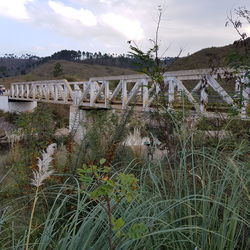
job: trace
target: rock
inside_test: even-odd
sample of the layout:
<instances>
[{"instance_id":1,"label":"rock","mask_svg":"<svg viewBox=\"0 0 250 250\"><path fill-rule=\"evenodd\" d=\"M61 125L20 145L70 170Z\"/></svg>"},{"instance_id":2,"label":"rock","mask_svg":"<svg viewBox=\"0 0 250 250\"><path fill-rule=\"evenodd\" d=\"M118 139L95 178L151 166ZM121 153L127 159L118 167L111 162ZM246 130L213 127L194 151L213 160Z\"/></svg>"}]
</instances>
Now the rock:
<instances>
[{"instance_id":1,"label":"rock","mask_svg":"<svg viewBox=\"0 0 250 250\"><path fill-rule=\"evenodd\" d=\"M69 129L65 128L59 128L61 129L57 129L55 132L54 136L59 137L64 136L68 136L69 134Z\"/></svg>"}]
</instances>

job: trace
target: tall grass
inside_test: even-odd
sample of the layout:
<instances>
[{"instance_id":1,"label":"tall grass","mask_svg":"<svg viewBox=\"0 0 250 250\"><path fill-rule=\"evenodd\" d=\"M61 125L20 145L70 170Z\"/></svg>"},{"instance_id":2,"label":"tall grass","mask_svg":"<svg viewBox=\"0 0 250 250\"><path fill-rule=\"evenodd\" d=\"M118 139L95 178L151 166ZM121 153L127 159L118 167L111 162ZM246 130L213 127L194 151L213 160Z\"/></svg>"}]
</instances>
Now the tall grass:
<instances>
[{"instance_id":1,"label":"tall grass","mask_svg":"<svg viewBox=\"0 0 250 250\"><path fill-rule=\"evenodd\" d=\"M249 183L250 177L249 142L237 140L236 138L226 139L220 139L212 143L202 136L185 132L180 123L173 118L172 122L174 129L168 130L171 134L166 138L168 145L174 144L162 161L145 159L133 161L126 166L121 167L122 163L114 164L111 178L116 177L120 172L133 173L138 179L139 187L136 197L129 203L123 200L117 204L115 200L112 200L113 208L112 214L116 219L121 218L125 222L120 232L113 232L112 241L115 248L119 250L132 249L158 250L178 249L227 250L240 249L244 250L250 248L249 234L250 224L250 202ZM108 249L109 227L106 213L99 202L90 199L89 193L94 185L84 189L76 176L71 175L63 184L49 185L36 191L37 203L29 227L29 220L34 194L4 201L0 205L0 249L25 249L25 243L30 249L91 250ZM83 160L93 160L96 152L99 153L98 143L87 145L81 145L89 150L81 150L85 154L81 157L76 153L77 165L81 166ZM5 185L8 172L0 180L0 196L8 189ZM129 232L132 225L143 225L144 231L137 234ZM118 142L116 134L109 140ZM99 133L96 142L102 139ZM169 116L162 122L164 126ZM123 158L119 157L122 162L127 162ZM90 150L96 150L93 154Z\"/></svg>"},{"instance_id":2,"label":"tall grass","mask_svg":"<svg viewBox=\"0 0 250 250\"><path fill-rule=\"evenodd\" d=\"M122 229L124 235L113 234L113 241L116 249L196 249L247 249L249 245L249 207L249 189L250 165L245 158L246 148L242 146L232 152L222 152L220 146L197 148L194 145L191 137L181 143L181 148L163 162L148 162L141 170L132 164L123 171L137 174L140 185L136 198L129 204L124 201L120 202L112 211L115 218L122 217L125 223ZM35 227L31 231L30 249L91 249L108 249L108 229L107 216L101 205L89 198L88 192L81 189L81 185L76 178L71 178L62 185L49 187L44 192L48 200L53 201L44 221ZM3 249L24 249L26 233L13 236L14 228L11 234L1 237L0 244ZM142 235L129 237L127 233L130 227L137 223L144 223L146 230ZM5 211L0 217L2 228L16 220Z\"/></svg>"}]
</instances>

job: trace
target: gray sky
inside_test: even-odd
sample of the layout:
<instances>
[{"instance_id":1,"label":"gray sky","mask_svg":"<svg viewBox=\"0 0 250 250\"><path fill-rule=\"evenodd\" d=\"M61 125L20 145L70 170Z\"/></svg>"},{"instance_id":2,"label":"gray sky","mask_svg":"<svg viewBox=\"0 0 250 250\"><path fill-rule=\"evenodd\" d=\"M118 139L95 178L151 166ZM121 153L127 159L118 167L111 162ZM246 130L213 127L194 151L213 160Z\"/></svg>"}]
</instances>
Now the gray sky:
<instances>
[{"instance_id":1,"label":"gray sky","mask_svg":"<svg viewBox=\"0 0 250 250\"><path fill-rule=\"evenodd\" d=\"M224 46L238 39L236 32L230 27L225 27L226 18L230 11L240 6L244 6L250 9L250 0L244 0L131 0L0 0L0 26L1 30L0 55L7 53L29 53L41 56L48 55L62 49L70 49L93 52L97 51L113 53L127 53L129 49L127 40L135 40L139 47L146 49L151 46L149 39L154 38L158 14L157 9L159 4L163 6L163 16L160 29L160 44L162 53L168 48L164 56L176 56L181 48L184 56L206 47ZM245 31L250 35L250 25L244 27Z\"/></svg>"}]
</instances>

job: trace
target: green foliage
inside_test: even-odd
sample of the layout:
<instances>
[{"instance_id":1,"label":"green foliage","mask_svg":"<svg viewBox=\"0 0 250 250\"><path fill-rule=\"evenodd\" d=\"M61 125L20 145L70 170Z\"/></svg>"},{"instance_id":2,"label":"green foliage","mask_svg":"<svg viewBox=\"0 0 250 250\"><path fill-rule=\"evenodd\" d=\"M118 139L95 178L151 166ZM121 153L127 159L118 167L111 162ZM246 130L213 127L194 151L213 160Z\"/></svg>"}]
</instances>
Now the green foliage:
<instances>
[{"instance_id":1,"label":"green foliage","mask_svg":"<svg viewBox=\"0 0 250 250\"><path fill-rule=\"evenodd\" d=\"M135 224L130 227L127 233L127 237L130 239L136 239L140 238L148 233L147 227L142 223L138 223L140 224Z\"/></svg>"},{"instance_id":2,"label":"green foliage","mask_svg":"<svg viewBox=\"0 0 250 250\"><path fill-rule=\"evenodd\" d=\"M123 240L129 239L133 239L133 240L142 238L144 236L148 233L148 229L144 223L138 223L132 224L126 232L124 228L125 224L125 223L123 219L121 218L116 219L112 218L113 230L115 233L116 231L116 236L120 238L123 238Z\"/></svg>"},{"instance_id":3,"label":"green foliage","mask_svg":"<svg viewBox=\"0 0 250 250\"><path fill-rule=\"evenodd\" d=\"M84 191L91 184L91 188L90 197L91 199L98 200L102 201L108 198L113 198L116 202L120 202L122 199L126 199L127 202L131 202L134 198L136 194L138 188L137 184L137 180L133 174L128 174L120 173L115 177L111 178L109 177L111 173L111 168L105 165L106 160L101 159L98 166L94 165L88 166L84 164L82 169L78 169L79 180L81 181Z\"/></svg>"},{"instance_id":4,"label":"green foliage","mask_svg":"<svg viewBox=\"0 0 250 250\"><path fill-rule=\"evenodd\" d=\"M5 66L0 66L0 74L4 76L5 75L7 71L7 67Z\"/></svg>"},{"instance_id":5,"label":"green foliage","mask_svg":"<svg viewBox=\"0 0 250 250\"><path fill-rule=\"evenodd\" d=\"M199 148L192 147L188 141L183 141L180 150L173 155L164 164L150 163L140 170L139 179L140 186L135 199L128 203L124 197L119 203L112 199L112 241L115 249L189 249L226 249L231 250L238 249L243 250L247 249L249 225L247 218L249 209L249 192L247 188L249 184L249 145L245 144L230 152L218 151L218 146ZM95 190L98 186L95 182L86 189L77 182L75 183L71 180L59 186L53 186L47 189L41 197L40 206L45 205L44 195L49 202L49 211L44 214L44 222L37 220L37 227L33 229L30 247L41 249L108 249L109 226L107 220L107 213L104 208L105 196L99 194L96 200L90 199L90 193ZM15 226L9 226L13 218L13 212L5 212L2 219L3 225L0 237L0 245L4 248L15 246L22 250L25 226L22 233L16 234L18 220L23 216L19 208L15 213ZM100 186L107 182L101 179L106 176L105 163L102 159L93 172L89 167L80 175L91 176L96 180L95 173L99 174ZM107 178L121 186L121 181L116 179L118 175ZM15 239L11 238L15 231ZM131 170L127 169L128 175Z\"/></svg>"},{"instance_id":6,"label":"green foliage","mask_svg":"<svg viewBox=\"0 0 250 250\"><path fill-rule=\"evenodd\" d=\"M3 117L5 121L6 120L8 122L9 122L13 124L17 118L18 116L18 114L14 113L0 111L0 117Z\"/></svg>"},{"instance_id":7,"label":"green foliage","mask_svg":"<svg viewBox=\"0 0 250 250\"><path fill-rule=\"evenodd\" d=\"M84 158L85 162L93 162L97 163L100 159L106 157L106 153L108 148L110 148L111 140L112 135L114 134L116 129L119 129L118 126L119 123L118 116L114 114L110 114L106 112L100 112L90 111L88 115L89 123L87 124L83 124L85 127L87 132L84 141L84 148L86 151Z\"/></svg>"},{"instance_id":8,"label":"green foliage","mask_svg":"<svg viewBox=\"0 0 250 250\"><path fill-rule=\"evenodd\" d=\"M127 234L124 234L122 230L121 230L125 223L122 218L115 219L112 212L113 212L114 207L120 204L122 200L126 200L126 202L131 203L136 197L138 188L137 183L138 181L133 174L120 173L116 176L110 177L111 173L111 168L105 165L106 161L104 158L99 161L99 166L93 165L90 166L84 165L82 169L78 169L79 179L83 185L83 190L88 193L88 186L92 187L89 193L90 198L94 200L99 202L102 206L107 214L109 229L109 249L113 249L112 232L116 232L116 236L126 236L130 238L137 238L143 235L146 229L144 224L133 224L129 229Z\"/></svg>"},{"instance_id":9,"label":"green foliage","mask_svg":"<svg viewBox=\"0 0 250 250\"><path fill-rule=\"evenodd\" d=\"M20 129L23 134L24 141L24 145L29 148L33 149L34 151L38 150L39 151L44 148L45 148L47 144L51 141L55 128L55 124L53 114L49 111L51 110L46 109L46 105L45 105L40 104L34 111L34 112L29 113L27 112L19 114L15 122L16 126Z\"/></svg>"},{"instance_id":10,"label":"green foliage","mask_svg":"<svg viewBox=\"0 0 250 250\"><path fill-rule=\"evenodd\" d=\"M17 114L13 117L15 124L17 128L14 135L19 139L11 146L10 152L10 159L9 168L12 168L11 175L10 173L11 185L8 190L8 194L12 197L20 196L26 194L30 192L30 181L27 176L30 176L31 170L37 163L37 159L40 155L40 153L48 144L52 142L55 129L55 124L53 116L49 111L45 109L43 105L39 105L32 113L28 113L28 112Z\"/></svg>"},{"instance_id":11,"label":"green foliage","mask_svg":"<svg viewBox=\"0 0 250 250\"><path fill-rule=\"evenodd\" d=\"M121 228L125 225L125 223L122 218L119 218L115 220L112 216L113 231L114 230L115 232L119 232L120 236L121 234L121 230L120 232Z\"/></svg>"},{"instance_id":12,"label":"green foliage","mask_svg":"<svg viewBox=\"0 0 250 250\"><path fill-rule=\"evenodd\" d=\"M249 248L249 205L250 195L249 190L250 170L249 124L234 120L229 124L217 124L213 121L201 120L199 126L205 130L220 127L232 131L235 137L224 140L214 140L212 145L206 137L200 137L197 144L197 134L186 132L183 122L185 118L185 113L170 111L163 107L153 117L159 126L153 131L146 127L145 132L146 136L152 133L170 148L174 148L167 153L163 161L148 161L139 168L131 163L119 169L113 163L112 157L126 132L127 118L121 121L115 116L111 115L109 120L103 111L93 115L93 122L87 123L88 132L81 148L85 164L81 160L77 172L79 177L72 176L64 183L46 188L39 194L39 212L34 219L36 227L31 232L30 248L39 250L48 249L117 249L121 250L128 249L213 249L244 250ZM15 200L5 200L0 205L0 246L4 249L23 249L25 244L27 228L25 224L27 220L26 212L29 208L29 197L23 196ZM25 115L18 121L19 127L23 129L25 136L24 144L36 149L31 153L37 153L37 149L46 144L50 137L46 135L45 127L54 129L54 124L34 113ZM131 48L144 65L144 70L155 79L158 83L162 83L161 72L158 63L153 57L156 47L146 53L136 49ZM127 154L121 154L119 159L126 158ZM17 161L16 167L20 167L23 162ZM237 135L242 126L244 131Z\"/></svg>"},{"instance_id":13,"label":"green foliage","mask_svg":"<svg viewBox=\"0 0 250 250\"><path fill-rule=\"evenodd\" d=\"M139 69L139 71L148 75L155 81L158 83L163 81L163 78L164 68L158 63L157 58L153 57L157 49L158 51L158 47L156 45L152 48L151 48L146 52L144 52L136 46L130 45L130 50L132 51L128 52L135 58L135 64Z\"/></svg>"},{"instance_id":14,"label":"green foliage","mask_svg":"<svg viewBox=\"0 0 250 250\"><path fill-rule=\"evenodd\" d=\"M231 131L234 136L234 141L240 141L244 140L249 141L250 137L250 121L248 120L233 119L228 122L228 123L224 125L224 128L228 130L229 131Z\"/></svg>"},{"instance_id":15,"label":"green foliage","mask_svg":"<svg viewBox=\"0 0 250 250\"><path fill-rule=\"evenodd\" d=\"M241 53L237 52L232 52L228 58L227 63L231 68L235 69L235 73L244 73L244 77L248 78L250 80L250 39L245 32L241 31L241 30L245 25L249 25L250 23L250 11L248 10L244 7L238 7L240 8L234 10L235 17L232 16L228 18L226 25L230 23L238 34L239 36L239 40L235 42L236 46L240 48L241 48ZM250 81L246 84L250 87Z\"/></svg>"},{"instance_id":16,"label":"green foliage","mask_svg":"<svg viewBox=\"0 0 250 250\"><path fill-rule=\"evenodd\" d=\"M61 64L60 63L56 63L54 67L53 74L54 77L58 77L58 76L62 75L63 71L63 68Z\"/></svg>"},{"instance_id":17,"label":"green foliage","mask_svg":"<svg viewBox=\"0 0 250 250\"><path fill-rule=\"evenodd\" d=\"M118 163L116 157L119 150L120 146L119 144L123 141L127 134L129 129L129 123L131 119L131 111L126 112L122 114L116 114L110 111L89 111L87 115L87 122L82 124L86 132L81 145L79 149L77 158L76 163L76 168L82 167L82 163L86 163L90 165L99 164L99 160L102 158L106 158L108 166L109 165L114 163Z\"/></svg>"},{"instance_id":18,"label":"green foliage","mask_svg":"<svg viewBox=\"0 0 250 250\"><path fill-rule=\"evenodd\" d=\"M245 76L248 77L249 77L250 71L250 52L244 53L243 55L239 53L235 52L228 56L227 65L228 63L229 67L233 68L238 72L246 72ZM240 46L244 46L243 44L241 45L242 41L239 45ZM246 50L250 50L250 48L246 48ZM250 41L248 46L250 47Z\"/></svg>"},{"instance_id":19,"label":"green foliage","mask_svg":"<svg viewBox=\"0 0 250 250\"><path fill-rule=\"evenodd\" d=\"M45 110L53 116L53 120L55 121L55 126L58 128L64 128L68 126L69 122L69 109L68 105L56 104L45 103L42 105Z\"/></svg>"}]
</instances>

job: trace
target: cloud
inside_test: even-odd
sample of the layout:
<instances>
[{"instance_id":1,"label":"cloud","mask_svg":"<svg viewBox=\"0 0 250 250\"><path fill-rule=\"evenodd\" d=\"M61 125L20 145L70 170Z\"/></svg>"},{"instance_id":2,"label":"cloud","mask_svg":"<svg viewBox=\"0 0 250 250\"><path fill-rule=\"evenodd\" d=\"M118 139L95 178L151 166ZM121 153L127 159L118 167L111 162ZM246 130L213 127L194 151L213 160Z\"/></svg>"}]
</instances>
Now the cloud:
<instances>
[{"instance_id":1,"label":"cloud","mask_svg":"<svg viewBox=\"0 0 250 250\"><path fill-rule=\"evenodd\" d=\"M82 8L78 10L76 9L65 5L61 2L54 1L50 0L49 2L48 0L48 4L53 11L57 14L69 19L73 20L78 21L83 25L88 26L94 26L97 24L97 20L96 18L90 10L84 9Z\"/></svg>"},{"instance_id":2,"label":"cloud","mask_svg":"<svg viewBox=\"0 0 250 250\"><path fill-rule=\"evenodd\" d=\"M250 36L250 24L245 24L245 26L243 26L244 30L243 28L244 32L248 35L246 36Z\"/></svg>"},{"instance_id":3,"label":"cloud","mask_svg":"<svg viewBox=\"0 0 250 250\"><path fill-rule=\"evenodd\" d=\"M112 0L99 0L100 3L108 4L112 4Z\"/></svg>"},{"instance_id":4,"label":"cloud","mask_svg":"<svg viewBox=\"0 0 250 250\"><path fill-rule=\"evenodd\" d=\"M0 3L0 15L8 17L15 18L13 19L25 20L29 19L29 15L27 10L26 5L31 2L34 2L34 0L1 0Z\"/></svg>"},{"instance_id":5,"label":"cloud","mask_svg":"<svg viewBox=\"0 0 250 250\"><path fill-rule=\"evenodd\" d=\"M130 18L113 13L108 13L101 16L101 20L106 24L115 30L119 32L124 35L127 39L138 40L144 38L144 33L140 23L136 20L131 20Z\"/></svg>"},{"instance_id":6,"label":"cloud","mask_svg":"<svg viewBox=\"0 0 250 250\"><path fill-rule=\"evenodd\" d=\"M154 39L156 28L158 15L157 6L165 1L164 11L159 33L159 40L160 48L163 52L169 45L168 55L176 55L181 47L188 48L189 52L193 52L203 47L219 45L232 42L237 36L232 28L225 28L224 26L226 17L228 12L236 0L205 1L195 0L185 1L187 0L156 0L152 1L148 0L0 0L0 16L5 16L19 20L23 23L18 28L30 25L27 30L34 29L34 33L30 32L26 33L25 28L23 35L31 37L33 42L44 47L45 52L49 46L46 46L52 42L57 43L64 47L75 49L83 49L91 51L116 52L116 53L125 52L128 50L127 40L135 40L139 47L146 50L153 45L147 40ZM246 5L250 0L237 0L237 5ZM6 38L1 39L2 46L9 46ZM41 33L42 41L37 37L36 32ZM250 34L250 28L246 26L245 30ZM14 34L15 30L10 30ZM12 25L16 25L15 21Z\"/></svg>"}]
</instances>

